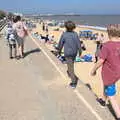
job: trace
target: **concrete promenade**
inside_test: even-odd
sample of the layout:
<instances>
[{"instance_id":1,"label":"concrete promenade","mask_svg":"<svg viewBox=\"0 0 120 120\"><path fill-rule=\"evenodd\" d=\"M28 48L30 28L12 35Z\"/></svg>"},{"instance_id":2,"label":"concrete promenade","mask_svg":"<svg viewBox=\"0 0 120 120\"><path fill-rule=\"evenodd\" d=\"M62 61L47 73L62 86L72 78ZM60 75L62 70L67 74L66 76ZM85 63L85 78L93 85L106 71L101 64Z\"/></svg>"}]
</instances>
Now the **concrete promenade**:
<instances>
[{"instance_id":1,"label":"concrete promenade","mask_svg":"<svg viewBox=\"0 0 120 120\"><path fill-rule=\"evenodd\" d=\"M45 47L44 45L39 45L39 41L33 41L29 36L25 41L25 59L15 60L17 59L10 60L8 54L8 47L3 36L0 39L0 120L115 120L114 118L107 108L101 108L99 104L96 102L95 97L89 89L88 90L81 81L76 89L77 90L73 90L66 85L69 83L66 73L65 74L66 67L61 64Z\"/></svg>"}]
</instances>

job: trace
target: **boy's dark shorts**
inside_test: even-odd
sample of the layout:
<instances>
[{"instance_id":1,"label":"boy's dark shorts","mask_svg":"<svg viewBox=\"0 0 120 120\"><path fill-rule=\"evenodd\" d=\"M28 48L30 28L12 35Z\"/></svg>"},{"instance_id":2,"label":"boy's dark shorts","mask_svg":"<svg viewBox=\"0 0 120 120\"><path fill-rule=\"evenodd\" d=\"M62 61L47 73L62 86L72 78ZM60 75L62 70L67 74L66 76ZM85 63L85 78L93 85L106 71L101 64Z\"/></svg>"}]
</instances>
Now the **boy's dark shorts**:
<instances>
[{"instance_id":1,"label":"boy's dark shorts","mask_svg":"<svg viewBox=\"0 0 120 120\"><path fill-rule=\"evenodd\" d=\"M9 44L10 47L16 48L16 44Z\"/></svg>"}]
</instances>

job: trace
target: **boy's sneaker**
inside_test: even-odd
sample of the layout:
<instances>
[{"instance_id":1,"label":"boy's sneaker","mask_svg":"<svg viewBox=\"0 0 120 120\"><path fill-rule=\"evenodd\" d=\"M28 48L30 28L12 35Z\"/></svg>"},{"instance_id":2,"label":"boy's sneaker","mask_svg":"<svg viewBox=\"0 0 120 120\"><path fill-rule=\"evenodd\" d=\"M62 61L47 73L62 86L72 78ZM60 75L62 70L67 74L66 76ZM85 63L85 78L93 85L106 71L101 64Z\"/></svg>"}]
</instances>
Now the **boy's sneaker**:
<instances>
[{"instance_id":1,"label":"boy's sneaker","mask_svg":"<svg viewBox=\"0 0 120 120\"><path fill-rule=\"evenodd\" d=\"M101 98L97 98L98 99L96 99L98 103L99 101L99 104L103 107L107 106L106 105L106 101L105 101Z\"/></svg>"},{"instance_id":2,"label":"boy's sneaker","mask_svg":"<svg viewBox=\"0 0 120 120\"><path fill-rule=\"evenodd\" d=\"M72 82L68 85L72 88L75 89L77 85L77 83L72 83Z\"/></svg>"}]
</instances>

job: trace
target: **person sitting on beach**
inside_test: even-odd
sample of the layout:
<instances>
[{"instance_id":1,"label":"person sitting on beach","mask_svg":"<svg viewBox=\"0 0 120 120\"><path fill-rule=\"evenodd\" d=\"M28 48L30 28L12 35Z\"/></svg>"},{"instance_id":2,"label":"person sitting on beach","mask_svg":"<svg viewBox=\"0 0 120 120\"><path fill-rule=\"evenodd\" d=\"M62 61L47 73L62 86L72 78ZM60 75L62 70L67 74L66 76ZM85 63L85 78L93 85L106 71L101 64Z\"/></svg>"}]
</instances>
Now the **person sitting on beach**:
<instances>
[{"instance_id":1,"label":"person sitting on beach","mask_svg":"<svg viewBox=\"0 0 120 120\"><path fill-rule=\"evenodd\" d=\"M46 44L49 40L49 35L47 34L45 38L45 42Z\"/></svg>"},{"instance_id":2,"label":"person sitting on beach","mask_svg":"<svg viewBox=\"0 0 120 120\"><path fill-rule=\"evenodd\" d=\"M79 41L81 42L81 47L84 52L86 49L85 45L83 41Z\"/></svg>"},{"instance_id":3,"label":"person sitting on beach","mask_svg":"<svg viewBox=\"0 0 120 120\"><path fill-rule=\"evenodd\" d=\"M94 40L97 40L98 38L98 33L95 33L93 37Z\"/></svg>"},{"instance_id":4,"label":"person sitting on beach","mask_svg":"<svg viewBox=\"0 0 120 120\"><path fill-rule=\"evenodd\" d=\"M49 40L49 35L48 34L45 36L44 37L41 33L40 36L41 40L45 40L44 41L46 44Z\"/></svg>"},{"instance_id":5,"label":"person sitting on beach","mask_svg":"<svg viewBox=\"0 0 120 120\"><path fill-rule=\"evenodd\" d=\"M50 36L49 34L48 38L48 40L49 38L48 43L53 44L55 43L54 39L54 35Z\"/></svg>"},{"instance_id":6,"label":"person sitting on beach","mask_svg":"<svg viewBox=\"0 0 120 120\"><path fill-rule=\"evenodd\" d=\"M69 21L65 22L66 33L65 31L63 34L62 34L60 39L59 42L57 49L59 54L61 55L62 49L64 46L64 55L66 60L67 66L68 71L67 69L68 76L72 79L71 80L70 87L75 88L76 88L78 80L78 79L74 72L74 62L78 52L79 50L79 56L81 56L81 44L77 33L73 31L76 27L74 23L72 21Z\"/></svg>"},{"instance_id":7,"label":"person sitting on beach","mask_svg":"<svg viewBox=\"0 0 120 120\"><path fill-rule=\"evenodd\" d=\"M41 39L45 39L45 35L44 37L41 33L40 35Z\"/></svg>"},{"instance_id":8,"label":"person sitting on beach","mask_svg":"<svg viewBox=\"0 0 120 120\"><path fill-rule=\"evenodd\" d=\"M117 120L120 120L120 109L115 96L116 94L116 84L115 86L116 82L120 79L120 24L114 24L116 25L110 24L112 25L108 25L107 30L109 38L109 41L103 44L102 49L101 49L99 54L99 58L98 62L95 65L91 72L92 77L93 76L97 74L96 73L97 69L101 67L102 65L102 78L104 86L104 94L110 102L117 117Z\"/></svg>"}]
</instances>

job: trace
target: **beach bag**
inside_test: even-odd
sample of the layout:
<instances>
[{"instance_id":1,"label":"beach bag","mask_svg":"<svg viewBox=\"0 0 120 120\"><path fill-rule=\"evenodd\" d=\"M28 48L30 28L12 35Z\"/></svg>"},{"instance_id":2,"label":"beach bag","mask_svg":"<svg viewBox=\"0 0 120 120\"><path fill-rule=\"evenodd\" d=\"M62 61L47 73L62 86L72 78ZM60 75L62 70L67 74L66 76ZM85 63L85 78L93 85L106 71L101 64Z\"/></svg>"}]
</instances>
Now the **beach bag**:
<instances>
[{"instance_id":1,"label":"beach bag","mask_svg":"<svg viewBox=\"0 0 120 120\"><path fill-rule=\"evenodd\" d=\"M82 59L84 59L85 62L92 62L92 55L91 54L87 54L83 56Z\"/></svg>"}]
</instances>

